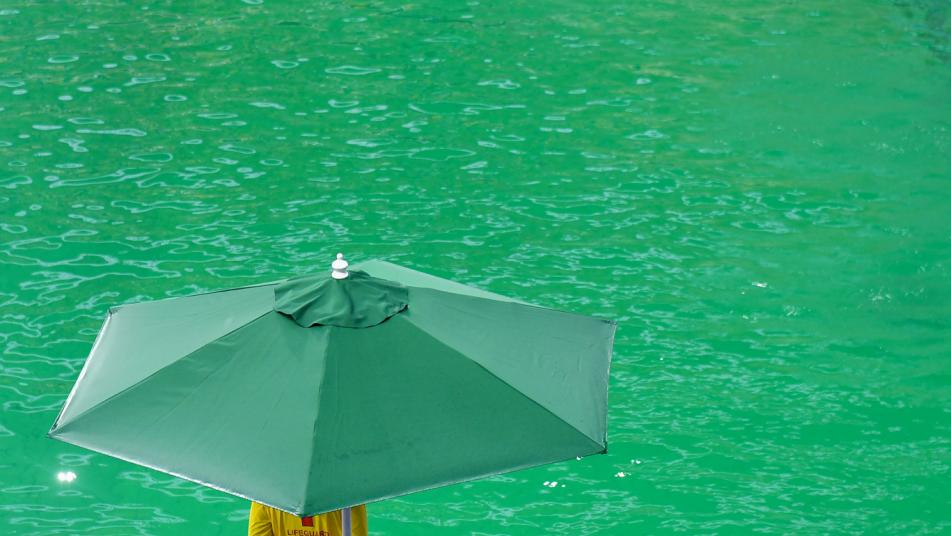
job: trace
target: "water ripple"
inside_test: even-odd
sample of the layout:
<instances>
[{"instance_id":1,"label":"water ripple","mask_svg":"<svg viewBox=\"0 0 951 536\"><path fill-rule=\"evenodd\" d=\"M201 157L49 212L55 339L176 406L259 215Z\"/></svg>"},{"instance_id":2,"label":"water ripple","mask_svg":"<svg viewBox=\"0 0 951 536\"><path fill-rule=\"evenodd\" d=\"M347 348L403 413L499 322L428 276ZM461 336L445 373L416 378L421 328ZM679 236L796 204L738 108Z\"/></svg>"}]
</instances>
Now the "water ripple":
<instances>
[{"instance_id":1,"label":"water ripple","mask_svg":"<svg viewBox=\"0 0 951 536\"><path fill-rule=\"evenodd\" d=\"M368 67L362 67L350 65L343 65L336 67L326 68L325 72L329 74L338 74L350 76L361 76L376 73L381 71L381 69Z\"/></svg>"},{"instance_id":2,"label":"water ripple","mask_svg":"<svg viewBox=\"0 0 951 536\"><path fill-rule=\"evenodd\" d=\"M567 4L534 19L525 8L469 3L460 6L299 4L245 0L225 9L198 5L184 17L130 3L90 4L78 11L42 4L0 9L6 39L0 40L0 371L0 442L6 471L0 471L0 533L143 534L241 533L247 523L246 501L43 437L79 373L109 306L250 284L319 270L340 248L352 259L382 258L542 305L619 320L612 367L607 453L371 504L373 534L626 534L763 532L937 534L951 529L942 514L949 466L947 364L948 241L945 155L951 146L946 109L947 29L932 5L847 2L830 10L797 10L751 2L677 7L617 2L605 10ZM55 479L64 470L78 475L71 484Z\"/></svg>"}]
</instances>

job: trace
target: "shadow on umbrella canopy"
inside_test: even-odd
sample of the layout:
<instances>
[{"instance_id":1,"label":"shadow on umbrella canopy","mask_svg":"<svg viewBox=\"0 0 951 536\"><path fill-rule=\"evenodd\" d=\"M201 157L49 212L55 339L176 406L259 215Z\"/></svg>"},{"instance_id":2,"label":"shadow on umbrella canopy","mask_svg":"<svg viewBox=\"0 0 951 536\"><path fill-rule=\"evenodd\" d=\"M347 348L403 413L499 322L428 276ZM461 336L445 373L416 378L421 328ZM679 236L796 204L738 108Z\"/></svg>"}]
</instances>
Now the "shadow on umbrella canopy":
<instances>
[{"instance_id":1,"label":"shadow on umbrella canopy","mask_svg":"<svg viewBox=\"0 0 951 536\"><path fill-rule=\"evenodd\" d=\"M368 261L348 271L345 260L339 270L273 283L112 308L49 436L305 517L422 490L606 451L607 388L615 322L531 305L382 261Z\"/></svg>"}]
</instances>

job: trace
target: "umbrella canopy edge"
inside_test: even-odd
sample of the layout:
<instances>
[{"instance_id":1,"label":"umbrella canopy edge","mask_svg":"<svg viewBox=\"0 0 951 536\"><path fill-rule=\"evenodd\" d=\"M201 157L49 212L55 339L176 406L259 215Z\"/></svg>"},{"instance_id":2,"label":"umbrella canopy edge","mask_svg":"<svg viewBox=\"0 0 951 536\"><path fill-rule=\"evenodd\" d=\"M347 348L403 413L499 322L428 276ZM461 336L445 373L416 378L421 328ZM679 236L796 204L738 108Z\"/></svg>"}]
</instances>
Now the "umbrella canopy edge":
<instances>
[{"instance_id":1,"label":"umbrella canopy edge","mask_svg":"<svg viewBox=\"0 0 951 536\"><path fill-rule=\"evenodd\" d=\"M572 460L576 460L579 456L568 456L561 459L527 463L509 468L499 471L490 471L483 473L438 483L431 485L426 485L410 488L405 491L381 496L368 501L366 503L373 503L404 496L419 492L431 490L453 485L475 481L479 479L506 474L551 464L556 463L561 463ZM301 516L313 516L323 514L328 512L287 512L294 515ZM602 455L607 453L606 448L601 450L582 455L582 458L595 455Z\"/></svg>"},{"instance_id":2,"label":"umbrella canopy edge","mask_svg":"<svg viewBox=\"0 0 951 536\"><path fill-rule=\"evenodd\" d=\"M167 469L122 455L111 452L107 449L85 445L81 442L63 437L57 437L47 436L67 444L86 449L129 463L188 481L197 484L208 487L221 492L247 500L257 502L284 511L278 506L274 504L270 504L266 501L251 497L238 491Z\"/></svg>"}]
</instances>

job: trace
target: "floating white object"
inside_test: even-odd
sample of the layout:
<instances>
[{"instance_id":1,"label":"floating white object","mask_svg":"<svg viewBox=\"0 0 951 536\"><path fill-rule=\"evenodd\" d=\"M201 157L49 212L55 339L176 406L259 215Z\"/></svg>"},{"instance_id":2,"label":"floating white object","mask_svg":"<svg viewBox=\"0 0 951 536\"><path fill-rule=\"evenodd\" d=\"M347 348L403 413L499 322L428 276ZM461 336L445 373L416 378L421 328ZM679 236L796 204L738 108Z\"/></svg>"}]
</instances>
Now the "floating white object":
<instances>
[{"instance_id":1,"label":"floating white object","mask_svg":"<svg viewBox=\"0 0 951 536\"><path fill-rule=\"evenodd\" d=\"M338 253L335 261L331 264L332 270L332 274L331 274L334 279L344 279L348 277L349 273L347 270L349 263L342 257L344 257L342 253Z\"/></svg>"}]
</instances>

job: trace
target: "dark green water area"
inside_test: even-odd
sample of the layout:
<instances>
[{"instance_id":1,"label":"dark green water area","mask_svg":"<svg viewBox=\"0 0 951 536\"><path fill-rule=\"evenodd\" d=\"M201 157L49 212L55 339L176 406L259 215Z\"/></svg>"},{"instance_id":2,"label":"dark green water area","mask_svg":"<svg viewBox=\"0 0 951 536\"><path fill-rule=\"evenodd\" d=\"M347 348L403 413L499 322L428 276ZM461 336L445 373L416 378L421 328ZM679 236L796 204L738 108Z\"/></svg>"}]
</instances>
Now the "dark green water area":
<instances>
[{"instance_id":1,"label":"dark green water area","mask_svg":"<svg viewBox=\"0 0 951 536\"><path fill-rule=\"evenodd\" d=\"M619 324L610 379L609 453L369 504L371 535L949 534L951 525L951 6L939 1L440 2L435 3L239 0L220 2L54 2L3 0L0 11L0 534L237 535L246 531L247 501L44 437L65 400L110 305L165 298L325 271L338 250L351 260L384 259L540 305L612 318Z\"/></svg>"}]
</instances>

